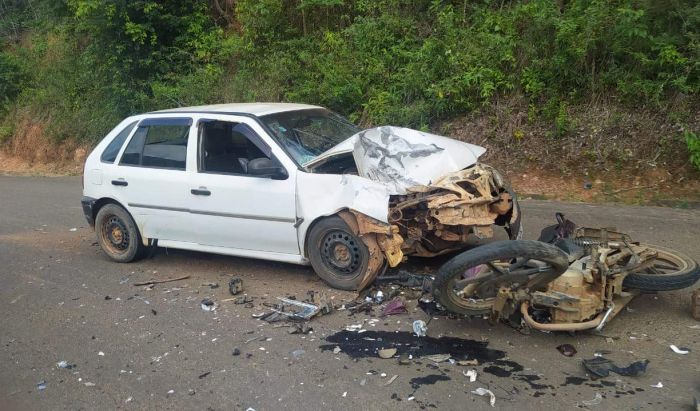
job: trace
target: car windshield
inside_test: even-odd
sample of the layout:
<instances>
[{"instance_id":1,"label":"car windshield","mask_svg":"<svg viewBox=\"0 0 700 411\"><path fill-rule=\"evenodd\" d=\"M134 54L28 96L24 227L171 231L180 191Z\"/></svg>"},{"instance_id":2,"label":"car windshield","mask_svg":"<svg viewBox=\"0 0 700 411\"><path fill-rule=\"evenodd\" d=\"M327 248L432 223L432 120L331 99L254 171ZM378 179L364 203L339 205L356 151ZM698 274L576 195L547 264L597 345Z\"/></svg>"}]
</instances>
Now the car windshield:
<instances>
[{"instance_id":1,"label":"car windshield","mask_svg":"<svg viewBox=\"0 0 700 411\"><path fill-rule=\"evenodd\" d=\"M307 163L326 151L362 130L342 117L325 109L310 109L272 114L260 117L266 126L271 130L277 140L300 166Z\"/></svg>"}]
</instances>

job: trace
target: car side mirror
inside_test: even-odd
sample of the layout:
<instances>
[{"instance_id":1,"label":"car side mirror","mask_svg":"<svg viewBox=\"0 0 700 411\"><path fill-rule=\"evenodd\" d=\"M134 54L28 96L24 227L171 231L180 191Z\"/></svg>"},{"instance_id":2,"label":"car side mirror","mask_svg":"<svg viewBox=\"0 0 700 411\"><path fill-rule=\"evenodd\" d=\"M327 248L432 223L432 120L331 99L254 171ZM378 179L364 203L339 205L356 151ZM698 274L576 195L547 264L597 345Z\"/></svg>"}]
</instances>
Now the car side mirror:
<instances>
[{"instance_id":1,"label":"car side mirror","mask_svg":"<svg viewBox=\"0 0 700 411\"><path fill-rule=\"evenodd\" d=\"M261 177L268 177L277 180L285 180L288 176L287 171L280 164L273 160L266 158L257 158L249 161L247 166L248 174Z\"/></svg>"}]
</instances>

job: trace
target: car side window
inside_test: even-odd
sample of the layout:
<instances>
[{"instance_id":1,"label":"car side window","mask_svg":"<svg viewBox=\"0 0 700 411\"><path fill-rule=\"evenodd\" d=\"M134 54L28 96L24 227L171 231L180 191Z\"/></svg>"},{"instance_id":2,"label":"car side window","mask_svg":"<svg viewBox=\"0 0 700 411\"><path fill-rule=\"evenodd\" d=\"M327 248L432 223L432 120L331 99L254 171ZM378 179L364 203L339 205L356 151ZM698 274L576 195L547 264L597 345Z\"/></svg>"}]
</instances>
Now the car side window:
<instances>
[{"instance_id":1,"label":"car side window","mask_svg":"<svg viewBox=\"0 0 700 411\"><path fill-rule=\"evenodd\" d=\"M205 120L200 123L199 130L200 135L199 158L199 170L203 172L244 175L248 174L248 165L250 161L263 158L272 159L271 150L250 126L244 123L237 123L233 122Z\"/></svg>"},{"instance_id":2,"label":"car side window","mask_svg":"<svg viewBox=\"0 0 700 411\"><path fill-rule=\"evenodd\" d=\"M186 118L162 119L148 119L141 122L124 152L121 159L120 164L125 165L134 165L146 167L165 168L179 170L185 170L188 137L192 119Z\"/></svg>"},{"instance_id":3,"label":"car side window","mask_svg":"<svg viewBox=\"0 0 700 411\"><path fill-rule=\"evenodd\" d=\"M133 129L138 122L136 121L128 125L120 132L118 134L108 145L103 152L101 156L101 161L107 163L114 163L115 160L125 141L130 134Z\"/></svg>"}]
</instances>

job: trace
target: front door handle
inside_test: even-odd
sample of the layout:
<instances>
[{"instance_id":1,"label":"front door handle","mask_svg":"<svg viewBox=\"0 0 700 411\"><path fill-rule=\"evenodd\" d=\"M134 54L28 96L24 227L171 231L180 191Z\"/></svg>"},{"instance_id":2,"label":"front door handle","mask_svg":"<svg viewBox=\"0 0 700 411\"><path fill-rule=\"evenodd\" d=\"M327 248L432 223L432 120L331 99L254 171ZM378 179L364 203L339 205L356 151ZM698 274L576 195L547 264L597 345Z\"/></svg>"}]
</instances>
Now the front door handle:
<instances>
[{"instance_id":1,"label":"front door handle","mask_svg":"<svg viewBox=\"0 0 700 411\"><path fill-rule=\"evenodd\" d=\"M211 195L211 192L209 190L203 189L191 189L191 194L196 195L207 196Z\"/></svg>"},{"instance_id":2,"label":"front door handle","mask_svg":"<svg viewBox=\"0 0 700 411\"><path fill-rule=\"evenodd\" d=\"M119 186L128 186L128 182L123 180L113 180L111 181L112 185Z\"/></svg>"}]
</instances>

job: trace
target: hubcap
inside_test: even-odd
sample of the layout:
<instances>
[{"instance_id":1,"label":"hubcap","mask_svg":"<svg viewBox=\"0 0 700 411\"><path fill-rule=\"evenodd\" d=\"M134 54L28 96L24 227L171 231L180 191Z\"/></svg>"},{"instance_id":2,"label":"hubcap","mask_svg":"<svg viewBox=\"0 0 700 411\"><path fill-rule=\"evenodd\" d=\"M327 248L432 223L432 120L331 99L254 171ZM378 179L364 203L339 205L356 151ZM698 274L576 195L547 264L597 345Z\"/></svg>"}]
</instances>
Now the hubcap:
<instances>
[{"instance_id":1,"label":"hubcap","mask_svg":"<svg viewBox=\"0 0 700 411\"><path fill-rule=\"evenodd\" d=\"M322 243L322 257L325 264L333 270L345 274L350 274L355 272L360 265L360 250L354 237L348 233L340 230L333 230L326 234Z\"/></svg>"}]
</instances>

